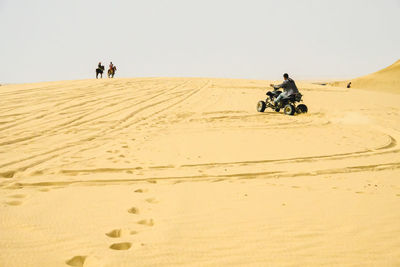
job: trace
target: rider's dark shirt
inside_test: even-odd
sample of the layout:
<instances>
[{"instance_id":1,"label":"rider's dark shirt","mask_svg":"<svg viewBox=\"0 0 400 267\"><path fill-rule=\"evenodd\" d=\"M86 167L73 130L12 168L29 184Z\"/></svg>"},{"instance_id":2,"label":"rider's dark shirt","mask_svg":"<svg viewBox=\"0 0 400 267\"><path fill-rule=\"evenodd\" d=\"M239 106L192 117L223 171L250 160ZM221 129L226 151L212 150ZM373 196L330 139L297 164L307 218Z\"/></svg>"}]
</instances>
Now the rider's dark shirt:
<instances>
[{"instance_id":1,"label":"rider's dark shirt","mask_svg":"<svg viewBox=\"0 0 400 267\"><path fill-rule=\"evenodd\" d=\"M289 95L300 93L299 92L295 83L291 78L286 79L283 83L278 85L274 85L274 89L284 88L283 89L289 97Z\"/></svg>"}]
</instances>

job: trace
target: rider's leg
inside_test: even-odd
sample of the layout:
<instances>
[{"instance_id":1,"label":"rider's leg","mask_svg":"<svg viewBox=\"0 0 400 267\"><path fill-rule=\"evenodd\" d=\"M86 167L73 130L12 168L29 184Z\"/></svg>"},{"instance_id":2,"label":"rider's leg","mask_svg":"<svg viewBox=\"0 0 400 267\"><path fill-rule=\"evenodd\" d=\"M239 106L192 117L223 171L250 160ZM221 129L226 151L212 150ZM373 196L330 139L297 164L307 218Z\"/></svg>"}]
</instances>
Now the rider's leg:
<instances>
[{"instance_id":1,"label":"rider's leg","mask_svg":"<svg viewBox=\"0 0 400 267\"><path fill-rule=\"evenodd\" d=\"M282 97L281 95L283 94L280 94L274 101L275 106L278 102L279 102Z\"/></svg>"},{"instance_id":2,"label":"rider's leg","mask_svg":"<svg viewBox=\"0 0 400 267\"><path fill-rule=\"evenodd\" d=\"M283 92L280 94L279 95L274 101L274 103L275 105L280 102L281 99L286 96L286 92Z\"/></svg>"}]
</instances>

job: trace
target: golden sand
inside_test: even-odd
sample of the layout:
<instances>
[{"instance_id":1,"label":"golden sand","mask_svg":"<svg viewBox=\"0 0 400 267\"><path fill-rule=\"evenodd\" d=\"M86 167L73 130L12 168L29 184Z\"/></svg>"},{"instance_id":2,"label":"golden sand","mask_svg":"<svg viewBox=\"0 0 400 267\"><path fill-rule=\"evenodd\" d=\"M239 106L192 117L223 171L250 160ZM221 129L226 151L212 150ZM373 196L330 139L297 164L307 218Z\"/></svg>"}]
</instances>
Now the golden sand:
<instances>
[{"instance_id":1,"label":"golden sand","mask_svg":"<svg viewBox=\"0 0 400 267\"><path fill-rule=\"evenodd\" d=\"M113 79L73 81L1 86L0 91L1 100L0 127L0 266L224 266L400 266L400 105L400 94L396 94L299 83L299 87L309 108L309 113L296 116L288 116L271 111L256 113L256 103L264 97L269 81L173 78L148 78L144 79ZM390 90L400 92L398 87Z\"/></svg>"},{"instance_id":2,"label":"golden sand","mask_svg":"<svg viewBox=\"0 0 400 267\"><path fill-rule=\"evenodd\" d=\"M351 81L351 88L370 89L378 91L396 93L400 93L400 60L397 60L396 62L388 67L371 74L354 79L355 80L340 81L331 83L331 85L336 86L340 86L345 87Z\"/></svg>"}]
</instances>

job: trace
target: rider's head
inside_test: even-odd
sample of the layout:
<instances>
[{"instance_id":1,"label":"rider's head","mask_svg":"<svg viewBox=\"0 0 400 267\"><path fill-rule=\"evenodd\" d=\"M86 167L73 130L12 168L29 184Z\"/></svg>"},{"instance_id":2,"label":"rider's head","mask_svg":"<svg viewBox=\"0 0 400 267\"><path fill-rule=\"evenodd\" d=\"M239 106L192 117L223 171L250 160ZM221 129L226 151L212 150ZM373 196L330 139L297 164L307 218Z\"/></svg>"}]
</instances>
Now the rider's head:
<instances>
[{"instance_id":1,"label":"rider's head","mask_svg":"<svg viewBox=\"0 0 400 267\"><path fill-rule=\"evenodd\" d=\"M290 76L286 73L284 73L283 76L284 80L287 80L289 77Z\"/></svg>"}]
</instances>

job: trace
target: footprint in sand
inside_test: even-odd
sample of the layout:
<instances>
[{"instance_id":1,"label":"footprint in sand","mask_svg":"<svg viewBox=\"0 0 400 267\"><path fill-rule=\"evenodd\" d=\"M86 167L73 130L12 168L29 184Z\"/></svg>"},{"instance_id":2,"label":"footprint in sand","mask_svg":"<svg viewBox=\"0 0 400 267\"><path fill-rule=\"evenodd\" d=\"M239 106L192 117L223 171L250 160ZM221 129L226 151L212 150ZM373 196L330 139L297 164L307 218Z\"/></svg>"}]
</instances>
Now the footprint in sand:
<instances>
[{"instance_id":1,"label":"footprint in sand","mask_svg":"<svg viewBox=\"0 0 400 267\"><path fill-rule=\"evenodd\" d=\"M23 188L22 184L18 183L14 183L4 188L11 189L21 189Z\"/></svg>"},{"instance_id":2,"label":"footprint in sand","mask_svg":"<svg viewBox=\"0 0 400 267\"><path fill-rule=\"evenodd\" d=\"M154 223L153 219L148 220L144 219L145 220L141 220L137 222L139 224L149 226L153 226L154 224Z\"/></svg>"},{"instance_id":3,"label":"footprint in sand","mask_svg":"<svg viewBox=\"0 0 400 267\"><path fill-rule=\"evenodd\" d=\"M117 238L121 237L121 229L115 229L105 234L108 235L106 236L113 238Z\"/></svg>"},{"instance_id":4,"label":"footprint in sand","mask_svg":"<svg viewBox=\"0 0 400 267\"><path fill-rule=\"evenodd\" d=\"M66 261L66 264L70 266L79 267L83 267L85 261L87 256L74 256L74 257Z\"/></svg>"},{"instance_id":5,"label":"footprint in sand","mask_svg":"<svg viewBox=\"0 0 400 267\"><path fill-rule=\"evenodd\" d=\"M13 195L7 197L14 198L18 198L19 199L27 197L25 196L27 195L20 194L17 194Z\"/></svg>"},{"instance_id":6,"label":"footprint in sand","mask_svg":"<svg viewBox=\"0 0 400 267\"><path fill-rule=\"evenodd\" d=\"M0 177L7 178L13 178L16 172L17 171L5 171L7 172L0 173Z\"/></svg>"},{"instance_id":7,"label":"footprint in sand","mask_svg":"<svg viewBox=\"0 0 400 267\"><path fill-rule=\"evenodd\" d=\"M111 245L110 246L111 249L116 250L127 250L131 248L132 244L128 242L124 242L120 243L115 243Z\"/></svg>"},{"instance_id":8,"label":"footprint in sand","mask_svg":"<svg viewBox=\"0 0 400 267\"><path fill-rule=\"evenodd\" d=\"M22 204L22 202L20 201L6 201L5 203L8 205L13 206L17 206Z\"/></svg>"},{"instance_id":9,"label":"footprint in sand","mask_svg":"<svg viewBox=\"0 0 400 267\"><path fill-rule=\"evenodd\" d=\"M47 192L51 190L47 188L41 188L37 190L41 192Z\"/></svg>"},{"instance_id":10,"label":"footprint in sand","mask_svg":"<svg viewBox=\"0 0 400 267\"><path fill-rule=\"evenodd\" d=\"M35 176L43 175L43 171L38 171L40 170L33 172L32 175Z\"/></svg>"},{"instance_id":11,"label":"footprint in sand","mask_svg":"<svg viewBox=\"0 0 400 267\"><path fill-rule=\"evenodd\" d=\"M149 198L145 200L147 202L153 204L157 203L159 202L155 199L153 198Z\"/></svg>"},{"instance_id":12,"label":"footprint in sand","mask_svg":"<svg viewBox=\"0 0 400 267\"><path fill-rule=\"evenodd\" d=\"M143 193L148 191L145 189L138 189L133 192L139 193Z\"/></svg>"},{"instance_id":13,"label":"footprint in sand","mask_svg":"<svg viewBox=\"0 0 400 267\"><path fill-rule=\"evenodd\" d=\"M54 186L56 187L51 187L51 189L62 189L65 187L61 186Z\"/></svg>"},{"instance_id":14,"label":"footprint in sand","mask_svg":"<svg viewBox=\"0 0 400 267\"><path fill-rule=\"evenodd\" d=\"M133 207L129 209L128 212L132 214L138 214L139 212L139 210L137 208Z\"/></svg>"}]
</instances>

